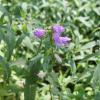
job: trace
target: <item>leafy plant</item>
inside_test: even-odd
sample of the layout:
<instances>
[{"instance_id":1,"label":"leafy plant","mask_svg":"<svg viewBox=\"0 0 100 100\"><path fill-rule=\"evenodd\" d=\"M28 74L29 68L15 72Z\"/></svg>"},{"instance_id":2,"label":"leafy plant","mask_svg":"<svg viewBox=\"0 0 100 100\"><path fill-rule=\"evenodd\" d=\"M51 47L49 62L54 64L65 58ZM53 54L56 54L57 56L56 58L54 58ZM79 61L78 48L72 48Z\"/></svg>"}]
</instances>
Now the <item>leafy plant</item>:
<instances>
[{"instance_id":1,"label":"leafy plant","mask_svg":"<svg viewBox=\"0 0 100 100\"><path fill-rule=\"evenodd\" d=\"M32 0L34 1L28 0L1 0L0 3L0 100L12 100L16 99L21 100L76 100L99 100L100 94L99 72L100 62L100 4L100 0L89 0L91 1L83 0Z\"/></svg>"}]
</instances>

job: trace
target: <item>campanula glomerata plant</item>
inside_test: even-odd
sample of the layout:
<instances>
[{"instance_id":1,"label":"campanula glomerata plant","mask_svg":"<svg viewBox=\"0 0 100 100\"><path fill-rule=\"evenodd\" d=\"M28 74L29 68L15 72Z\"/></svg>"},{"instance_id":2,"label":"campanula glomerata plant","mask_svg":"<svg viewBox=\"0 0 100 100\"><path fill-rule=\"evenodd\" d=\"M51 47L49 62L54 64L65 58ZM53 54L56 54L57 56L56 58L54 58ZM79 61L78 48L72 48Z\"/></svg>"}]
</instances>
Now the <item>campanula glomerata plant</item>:
<instances>
[{"instance_id":1,"label":"campanula glomerata plant","mask_svg":"<svg viewBox=\"0 0 100 100\"><path fill-rule=\"evenodd\" d=\"M100 100L100 0L0 0L0 100Z\"/></svg>"},{"instance_id":2,"label":"campanula glomerata plant","mask_svg":"<svg viewBox=\"0 0 100 100\"><path fill-rule=\"evenodd\" d=\"M64 31L64 27L60 25L56 25L58 24L54 25L53 25L51 30L52 30L53 33L51 33L53 37L53 39L55 43L56 46L64 46L69 44L67 43L69 43L71 39L70 38L66 36L62 37L61 35ZM46 31L45 30L41 28L37 28L36 30L35 28L34 34L36 37L41 38L44 36Z\"/></svg>"}]
</instances>

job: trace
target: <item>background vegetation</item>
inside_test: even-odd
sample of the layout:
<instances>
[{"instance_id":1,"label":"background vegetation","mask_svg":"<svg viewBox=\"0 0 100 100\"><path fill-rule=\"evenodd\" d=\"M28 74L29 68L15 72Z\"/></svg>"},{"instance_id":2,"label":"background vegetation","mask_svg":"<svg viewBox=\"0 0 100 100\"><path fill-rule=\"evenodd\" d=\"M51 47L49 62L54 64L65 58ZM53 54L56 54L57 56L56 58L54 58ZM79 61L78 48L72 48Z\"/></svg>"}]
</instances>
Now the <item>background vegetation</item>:
<instances>
[{"instance_id":1,"label":"background vegetation","mask_svg":"<svg viewBox=\"0 0 100 100\"><path fill-rule=\"evenodd\" d=\"M0 100L41 100L100 100L100 0L0 0ZM42 45L41 40L36 38L33 34L33 30L38 27L41 27L45 29L49 29L53 24L62 24L65 28L65 32L62 34L68 36L72 39L68 47L62 47L58 48L50 42L50 38L49 36L50 32L48 31L45 36L42 40Z\"/></svg>"}]
</instances>

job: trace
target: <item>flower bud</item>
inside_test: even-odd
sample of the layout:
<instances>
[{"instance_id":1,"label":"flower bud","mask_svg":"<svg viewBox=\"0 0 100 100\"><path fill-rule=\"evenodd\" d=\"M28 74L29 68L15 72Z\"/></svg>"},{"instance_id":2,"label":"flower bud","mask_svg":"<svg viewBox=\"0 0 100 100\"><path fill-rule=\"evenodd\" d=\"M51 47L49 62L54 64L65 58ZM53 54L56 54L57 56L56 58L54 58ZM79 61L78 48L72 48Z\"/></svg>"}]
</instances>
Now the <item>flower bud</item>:
<instances>
[{"instance_id":1,"label":"flower bud","mask_svg":"<svg viewBox=\"0 0 100 100\"><path fill-rule=\"evenodd\" d=\"M36 30L35 28L34 34L36 37L41 38L44 36L45 32L45 30L41 28L37 28Z\"/></svg>"}]
</instances>

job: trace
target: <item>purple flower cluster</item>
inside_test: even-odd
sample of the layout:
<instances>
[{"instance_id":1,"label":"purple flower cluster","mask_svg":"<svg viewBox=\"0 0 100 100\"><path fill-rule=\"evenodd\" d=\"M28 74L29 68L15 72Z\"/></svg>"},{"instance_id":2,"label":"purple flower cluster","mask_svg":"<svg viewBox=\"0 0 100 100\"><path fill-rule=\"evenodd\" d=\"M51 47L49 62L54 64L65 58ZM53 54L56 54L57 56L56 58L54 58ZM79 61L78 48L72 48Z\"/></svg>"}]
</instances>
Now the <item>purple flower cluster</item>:
<instances>
[{"instance_id":1,"label":"purple flower cluster","mask_svg":"<svg viewBox=\"0 0 100 100\"><path fill-rule=\"evenodd\" d=\"M60 25L55 24L57 25L52 26L53 36L54 41L57 46L64 46L68 44L71 39L68 37L67 36L63 37L61 35L62 32L64 32L64 27ZM41 28L38 28L34 31L34 35L39 38L42 38L44 36L45 32L45 30Z\"/></svg>"},{"instance_id":2,"label":"purple flower cluster","mask_svg":"<svg viewBox=\"0 0 100 100\"><path fill-rule=\"evenodd\" d=\"M68 37L67 36L63 37L61 35L62 32L64 32L64 27L59 25L55 25L52 27L53 31L53 37L54 41L57 46L64 46L68 44L71 39Z\"/></svg>"}]
</instances>

